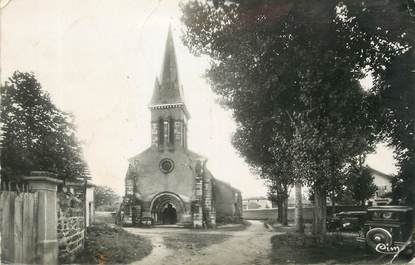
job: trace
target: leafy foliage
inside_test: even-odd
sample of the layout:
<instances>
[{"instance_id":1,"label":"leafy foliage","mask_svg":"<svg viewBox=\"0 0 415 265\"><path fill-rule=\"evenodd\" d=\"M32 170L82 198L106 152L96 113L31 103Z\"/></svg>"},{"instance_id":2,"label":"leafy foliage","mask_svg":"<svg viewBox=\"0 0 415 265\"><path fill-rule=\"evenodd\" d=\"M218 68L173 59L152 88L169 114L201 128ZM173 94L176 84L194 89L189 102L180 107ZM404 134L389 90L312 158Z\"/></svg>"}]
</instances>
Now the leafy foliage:
<instances>
[{"instance_id":1,"label":"leafy foliage","mask_svg":"<svg viewBox=\"0 0 415 265\"><path fill-rule=\"evenodd\" d=\"M415 195L413 191L415 190L415 124L414 120L415 114L415 50L413 47L411 52L395 57L388 66L387 70L380 74L383 79L376 81L376 89L379 90L380 102L382 109L381 116L382 136L389 141L392 146L395 147L395 158L397 159L399 171L396 180L393 182L395 202L399 197L401 202L404 202L409 205L415 205Z\"/></svg>"},{"instance_id":2,"label":"leafy foliage","mask_svg":"<svg viewBox=\"0 0 415 265\"><path fill-rule=\"evenodd\" d=\"M96 186L94 190L94 197L95 205L97 208L101 206L112 206L120 202L120 196L116 194L112 188L105 186Z\"/></svg>"},{"instance_id":3,"label":"leafy foliage","mask_svg":"<svg viewBox=\"0 0 415 265\"><path fill-rule=\"evenodd\" d=\"M377 187L373 182L374 177L372 175L370 168L366 167L357 167L356 165L352 165L349 169L347 178L346 187L347 190L355 202L360 202L363 206L365 201L369 199L376 193Z\"/></svg>"},{"instance_id":4,"label":"leafy foliage","mask_svg":"<svg viewBox=\"0 0 415 265\"><path fill-rule=\"evenodd\" d=\"M404 116L399 106L392 102L386 107L384 99L386 95L380 88L395 95L399 91L390 89L392 85L383 85L399 80L392 70L394 61L407 54L411 47L411 19L402 3L385 4L372 1L363 4L354 0L335 2L302 0L294 1L222 1L204 2L193 0L182 6L185 29L184 42L195 55L204 54L212 59L210 68L206 74L223 105L232 110L238 127L232 142L251 166L264 178L270 180L270 189L277 189L301 181L312 187L319 203L324 203L327 192L341 188L345 181L344 166L356 156L370 151L380 131L397 141L391 143L397 146L403 142L395 133L402 130L413 136L406 129L411 123L400 126L396 114L412 123L413 116ZM370 72L374 77L375 88L370 91L364 91L358 82ZM394 119L386 118L382 111L388 109L394 109ZM361 181L369 185L370 181L361 174L361 178L351 178L350 181ZM384 20L385 12L395 15L392 22ZM405 86L404 91L410 96L412 92ZM319 223L324 226L324 216L320 217ZM364 196L355 191L356 197ZM404 108L413 108L404 103ZM408 70L404 74L408 79Z\"/></svg>"},{"instance_id":5,"label":"leafy foliage","mask_svg":"<svg viewBox=\"0 0 415 265\"><path fill-rule=\"evenodd\" d=\"M43 91L40 84L32 73L24 73L16 71L9 79L9 83L1 88L2 103L1 108L2 139L1 144L1 178L18 182L22 176L27 175L34 170L42 170L56 172L61 179L76 179L85 177L87 167L82 157L82 152L80 144L75 135L75 128L73 124L73 118L70 114L60 111L52 102L48 94Z\"/></svg>"}]
</instances>

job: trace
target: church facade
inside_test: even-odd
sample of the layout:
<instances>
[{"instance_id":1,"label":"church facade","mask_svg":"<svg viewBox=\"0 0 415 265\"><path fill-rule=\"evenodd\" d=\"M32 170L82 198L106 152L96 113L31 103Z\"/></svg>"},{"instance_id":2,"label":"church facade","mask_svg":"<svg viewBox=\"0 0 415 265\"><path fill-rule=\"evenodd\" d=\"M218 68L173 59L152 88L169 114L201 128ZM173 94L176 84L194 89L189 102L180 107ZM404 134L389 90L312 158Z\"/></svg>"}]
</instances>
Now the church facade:
<instances>
[{"instance_id":1,"label":"church facade","mask_svg":"<svg viewBox=\"0 0 415 265\"><path fill-rule=\"evenodd\" d=\"M194 227L213 227L218 222L229 222L240 220L242 215L242 199L240 191L221 181L215 179L207 167L207 159L188 149L187 141L188 123L190 116L185 104L183 94L183 88L180 84L172 32L169 28L160 78L156 78L152 97L149 108L151 112L151 146L141 153L129 159L129 165L125 180L125 195L123 204L126 212L131 218L133 224L139 224L150 220L155 224L175 224Z\"/></svg>"}]
</instances>

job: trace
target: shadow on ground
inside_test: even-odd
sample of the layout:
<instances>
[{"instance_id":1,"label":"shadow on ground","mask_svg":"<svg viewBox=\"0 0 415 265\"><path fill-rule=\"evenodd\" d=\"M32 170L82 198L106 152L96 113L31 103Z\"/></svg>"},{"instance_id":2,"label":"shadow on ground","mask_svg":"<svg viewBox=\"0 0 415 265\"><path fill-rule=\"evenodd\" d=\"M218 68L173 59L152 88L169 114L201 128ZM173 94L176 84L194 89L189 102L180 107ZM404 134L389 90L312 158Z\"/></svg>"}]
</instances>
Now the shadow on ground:
<instances>
[{"instance_id":1,"label":"shadow on ground","mask_svg":"<svg viewBox=\"0 0 415 265\"><path fill-rule=\"evenodd\" d=\"M272 264L383 264L387 263L392 259L392 255L383 255L373 252L365 247L365 245L356 241L354 237L347 236L339 234L330 234L324 240L309 235L301 236L293 232L293 227L275 227L276 231L286 233L276 235L271 238L272 250L270 257ZM393 264L406 264L407 260L403 257L399 257Z\"/></svg>"}]
</instances>

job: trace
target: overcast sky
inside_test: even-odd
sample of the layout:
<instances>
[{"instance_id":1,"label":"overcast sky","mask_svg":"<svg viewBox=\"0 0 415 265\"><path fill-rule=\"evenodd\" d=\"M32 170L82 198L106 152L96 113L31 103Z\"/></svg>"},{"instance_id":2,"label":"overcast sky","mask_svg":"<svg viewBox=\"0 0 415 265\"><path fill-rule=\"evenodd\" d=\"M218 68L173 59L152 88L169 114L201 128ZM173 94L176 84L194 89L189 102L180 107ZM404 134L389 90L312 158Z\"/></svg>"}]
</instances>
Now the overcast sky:
<instances>
[{"instance_id":1,"label":"overcast sky","mask_svg":"<svg viewBox=\"0 0 415 265\"><path fill-rule=\"evenodd\" d=\"M78 134L83 143L85 160L88 162L94 183L109 186L121 194L124 188L124 179L128 164L127 159L143 151L150 143L150 114L147 108L152 93L155 77L160 74L162 58L168 25L172 24L180 78L183 84L186 102L192 117L189 126L189 148L208 158L208 167L217 178L225 181L240 189L244 196L264 195L266 191L261 181L251 173L230 142L235 125L230 113L215 103L215 96L202 76L208 65L208 58L193 57L180 41L181 32L179 2L175 0L123 0L115 1L93 0L12 0L1 12L1 83L16 70L33 72L58 107L75 115ZM392 151L380 145L377 154L369 156L368 161L371 166L386 173L395 173Z\"/></svg>"}]
</instances>

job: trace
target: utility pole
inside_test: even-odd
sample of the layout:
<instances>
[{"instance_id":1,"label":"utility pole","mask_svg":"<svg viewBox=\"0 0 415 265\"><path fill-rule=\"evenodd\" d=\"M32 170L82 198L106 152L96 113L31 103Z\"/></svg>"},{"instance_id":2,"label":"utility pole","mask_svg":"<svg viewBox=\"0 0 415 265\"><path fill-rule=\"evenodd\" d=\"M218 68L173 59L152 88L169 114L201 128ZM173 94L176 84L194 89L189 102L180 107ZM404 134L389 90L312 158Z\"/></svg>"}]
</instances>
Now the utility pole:
<instances>
[{"instance_id":1,"label":"utility pole","mask_svg":"<svg viewBox=\"0 0 415 265\"><path fill-rule=\"evenodd\" d=\"M83 171L83 206L84 224L84 240L83 242L85 245L85 241L87 236L87 189L88 181L90 178L90 174L88 169L85 169L84 173Z\"/></svg>"}]
</instances>

